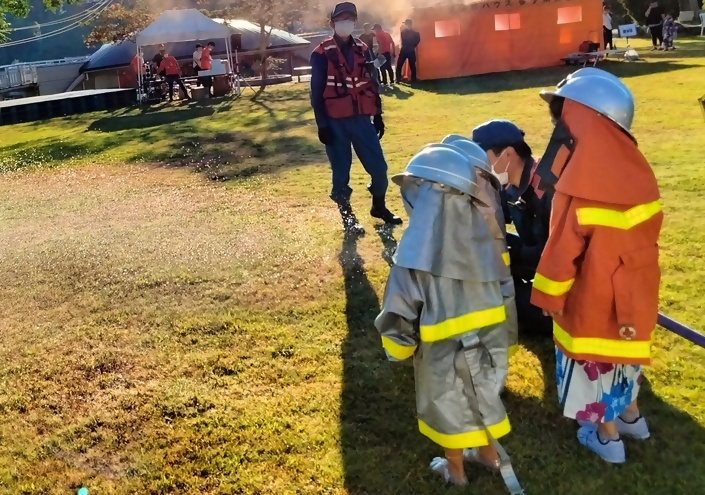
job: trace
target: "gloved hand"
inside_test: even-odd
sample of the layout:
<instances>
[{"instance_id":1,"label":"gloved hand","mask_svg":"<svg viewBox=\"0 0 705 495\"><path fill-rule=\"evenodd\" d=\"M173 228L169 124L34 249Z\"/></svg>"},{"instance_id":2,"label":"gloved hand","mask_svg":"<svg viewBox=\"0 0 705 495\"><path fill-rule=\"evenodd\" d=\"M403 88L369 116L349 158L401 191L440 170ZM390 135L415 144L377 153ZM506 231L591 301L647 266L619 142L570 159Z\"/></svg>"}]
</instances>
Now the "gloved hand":
<instances>
[{"instance_id":1,"label":"gloved hand","mask_svg":"<svg viewBox=\"0 0 705 495\"><path fill-rule=\"evenodd\" d=\"M333 143L334 139L334 134L330 127L320 127L318 130L318 137L320 142L325 145L329 145Z\"/></svg>"},{"instance_id":2,"label":"gloved hand","mask_svg":"<svg viewBox=\"0 0 705 495\"><path fill-rule=\"evenodd\" d=\"M385 126L381 114L377 114L379 115L375 115L373 119L373 123L377 132L379 140L380 139L381 140L385 132Z\"/></svg>"}]
</instances>

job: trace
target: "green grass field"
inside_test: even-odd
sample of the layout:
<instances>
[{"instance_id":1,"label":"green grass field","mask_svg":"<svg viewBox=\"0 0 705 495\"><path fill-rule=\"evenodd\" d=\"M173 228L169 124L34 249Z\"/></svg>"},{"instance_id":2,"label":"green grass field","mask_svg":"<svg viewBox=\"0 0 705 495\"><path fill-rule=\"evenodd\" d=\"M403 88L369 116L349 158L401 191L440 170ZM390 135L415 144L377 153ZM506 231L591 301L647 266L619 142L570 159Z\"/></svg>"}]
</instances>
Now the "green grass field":
<instances>
[{"instance_id":1,"label":"green grass field","mask_svg":"<svg viewBox=\"0 0 705 495\"><path fill-rule=\"evenodd\" d=\"M97 113L0 128L0 410L0 494L70 494L85 485L92 494L419 494L464 493L443 487L427 465L441 451L416 431L412 367L387 362L374 327L392 251L403 230L380 229L368 215L367 177L358 162L353 166L353 203L369 234L358 241L344 238L336 209L328 199L330 175L323 147L318 143L305 85L269 88L259 104L246 99ZM705 493L705 351L659 329L641 405L651 425L653 439L641 444L627 443L629 464L612 468L578 446L574 425L562 418L556 405L552 342L522 335L522 348L512 363L506 402L514 430L504 443L528 495L688 495ZM705 330L705 166L705 123L696 99L704 93L705 42L679 41L677 52L648 54L640 63L608 62L601 66L623 77L638 101L634 132L660 181L666 218L662 234L662 311L686 324ZM387 130L383 143L392 174L400 171L421 146L452 132L465 133L488 118L510 118L521 125L539 156L552 128L538 90L555 85L570 69L561 67L402 87L385 97ZM489 495L506 493L501 478L470 468L471 486L464 492ZM391 188L388 202L401 214L397 190Z\"/></svg>"}]
</instances>

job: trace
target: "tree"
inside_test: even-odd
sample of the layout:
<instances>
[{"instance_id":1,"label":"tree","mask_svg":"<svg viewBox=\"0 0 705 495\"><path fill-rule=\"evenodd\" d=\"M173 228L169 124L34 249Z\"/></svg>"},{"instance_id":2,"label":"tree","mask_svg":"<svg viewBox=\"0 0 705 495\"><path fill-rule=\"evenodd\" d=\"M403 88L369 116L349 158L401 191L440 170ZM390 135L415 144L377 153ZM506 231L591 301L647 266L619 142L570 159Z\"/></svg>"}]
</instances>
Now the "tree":
<instances>
[{"instance_id":1,"label":"tree","mask_svg":"<svg viewBox=\"0 0 705 495\"><path fill-rule=\"evenodd\" d=\"M0 0L0 42L4 42L8 40L11 28L6 18L6 13L19 18L24 18L28 16L30 12L30 0ZM65 3L77 3L81 0L43 0L44 7L52 11L57 11Z\"/></svg>"},{"instance_id":2,"label":"tree","mask_svg":"<svg viewBox=\"0 0 705 495\"><path fill-rule=\"evenodd\" d=\"M146 0L128 0L119 4L113 4L102 12L92 23L93 28L86 38L85 43L90 46L102 43L119 42L128 39L134 40L135 34L149 25L155 20L159 12L153 7L154 3Z\"/></svg>"},{"instance_id":3,"label":"tree","mask_svg":"<svg viewBox=\"0 0 705 495\"><path fill-rule=\"evenodd\" d=\"M257 99L265 89L268 71L272 66L270 55L267 50L270 45L271 35L274 29L287 30L293 23L302 21L304 13L311 5L312 0L242 0L237 8L228 10L225 16L231 18L238 14L242 17L259 25L259 55L261 83L260 87L253 99Z\"/></svg>"}]
</instances>

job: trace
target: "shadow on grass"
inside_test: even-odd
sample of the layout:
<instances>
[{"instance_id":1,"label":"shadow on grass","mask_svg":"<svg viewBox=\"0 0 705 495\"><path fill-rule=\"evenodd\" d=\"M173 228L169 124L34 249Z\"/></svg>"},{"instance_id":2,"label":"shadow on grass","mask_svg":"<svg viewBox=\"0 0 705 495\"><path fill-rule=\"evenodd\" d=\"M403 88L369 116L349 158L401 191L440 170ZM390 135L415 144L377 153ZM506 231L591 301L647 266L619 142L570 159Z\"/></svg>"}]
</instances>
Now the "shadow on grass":
<instances>
[{"instance_id":1,"label":"shadow on grass","mask_svg":"<svg viewBox=\"0 0 705 495\"><path fill-rule=\"evenodd\" d=\"M653 438L644 442L627 442L628 463L622 466L610 466L577 444L575 423L563 417L556 401L554 348L552 340L544 335L521 340L542 361L544 376L544 398L529 397L520 390L508 390L503 397L514 430L502 442L510 454L517 475L528 494L633 495L684 495L701 492L705 481L700 459L705 458L705 429L687 414L674 408L653 393L647 382L643 386L640 401L643 414L649 419ZM345 489L351 495L412 493L416 495L430 495L461 492L443 486L439 478L428 470L428 463L433 457L441 454L442 450L420 435L416 428L413 369L409 362L391 363L386 361L373 321L380 309L380 301L368 278L364 263L357 251L357 239L346 234L339 256L344 277L348 334L342 346L343 374L340 420ZM466 466L471 485L467 493L501 494L505 491L501 478L473 466ZM381 227L376 231L383 243L383 256L389 265L396 243L390 230Z\"/></svg>"},{"instance_id":2,"label":"shadow on grass","mask_svg":"<svg viewBox=\"0 0 705 495\"><path fill-rule=\"evenodd\" d=\"M419 82L413 87L426 91L439 94L470 94L493 93L531 88L540 88L553 87L567 75L577 70L581 66L563 66L515 71L441 80ZM635 77L651 74L676 71L697 67L700 65L679 63L671 60L661 61L641 61L632 63L615 61L609 61L601 62L598 67L623 78ZM699 55L704 56L701 50Z\"/></svg>"},{"instance_id":3,"label":"shadow on grass","mask_svg":"<svg viewBox=\"0 0 705 495\"><path fill-rule=\"evenodd\" d=\"M262 138L257 134L251 134L243 132L219 132L207 137L184 135L175 141L171 150L158 151L148 156L147 160L162 163L169 167L190 167L210 180L217 181L226 181L236 179L242 179L256 175L274 173L282 169L307 165L316 161L323 152L317 142L306 137L281 135Z\"/></svg>"},{"instance_id":4,"label":"shadow on grass","mask_svg":"<svg viewBox=\"0 0 705 495\"><path fill-rule=\"evenodd\" d=\"M158 112L156 111L145 114L133 115L110 115L97 120L91 123L88 127L85 132L97 131L98 132L115 132L119 131L150 128L173 124L186 121L191 119L213 115L215 109L211 106L205 106L203 107L185 107L165 112Z\"/></svg>"}]
</instances>

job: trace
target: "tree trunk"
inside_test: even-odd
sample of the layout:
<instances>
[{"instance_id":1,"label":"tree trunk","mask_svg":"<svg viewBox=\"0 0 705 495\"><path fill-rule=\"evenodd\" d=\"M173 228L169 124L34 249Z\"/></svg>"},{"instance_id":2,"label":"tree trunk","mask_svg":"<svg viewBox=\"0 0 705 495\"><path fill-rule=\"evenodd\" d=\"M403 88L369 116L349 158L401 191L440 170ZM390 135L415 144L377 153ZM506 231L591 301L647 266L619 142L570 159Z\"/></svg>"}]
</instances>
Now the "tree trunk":
<instances>
[{"instance_id":1,"label":"tree trunk","mask_svg":"<svg viewBox=\"0 0 705 495\"><path fill-rule=\"evenodd\" d=\"M267 85L266 83L267 75L267 61L268 57L267 50L271 33L273 28L266 29L266 24L264 20L260 20L260 45L259 50L261 66L260 72L261 82L259 89L253 98L253 100L257 99L264 91Z\"/></svg>"}]
</instances>

